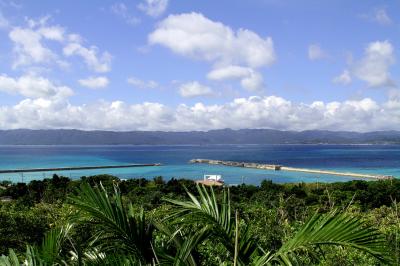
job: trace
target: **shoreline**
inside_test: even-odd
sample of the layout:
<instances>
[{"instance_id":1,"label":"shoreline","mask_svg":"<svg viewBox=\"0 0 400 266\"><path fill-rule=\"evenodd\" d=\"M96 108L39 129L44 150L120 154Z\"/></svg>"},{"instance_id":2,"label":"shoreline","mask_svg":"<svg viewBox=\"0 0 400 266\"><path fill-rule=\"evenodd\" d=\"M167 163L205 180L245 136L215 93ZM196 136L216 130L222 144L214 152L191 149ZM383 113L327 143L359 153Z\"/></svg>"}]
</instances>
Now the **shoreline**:
<instances>
[{"instance_id":1,"label":"shoreline","mask_svg":"<svg viewBox=\"0 0 400 266\"><path fill-rule=\"evenodd\" d=\"M194 164L196 163L200 164L221 165L227 166L249 168L260 169L278 171L285 171L300 172L316 174L328 175L343 176L359 178L367 179L384 180L389 180L394 179L394 176L386 175L370 174L366 174L347 172L340 172L328 170L311 169L303 168L290 167L286 166L271 164L267 164L243 162L228 161L205 159L193 159L188 162Z\"/></svg>"}]
</instances>

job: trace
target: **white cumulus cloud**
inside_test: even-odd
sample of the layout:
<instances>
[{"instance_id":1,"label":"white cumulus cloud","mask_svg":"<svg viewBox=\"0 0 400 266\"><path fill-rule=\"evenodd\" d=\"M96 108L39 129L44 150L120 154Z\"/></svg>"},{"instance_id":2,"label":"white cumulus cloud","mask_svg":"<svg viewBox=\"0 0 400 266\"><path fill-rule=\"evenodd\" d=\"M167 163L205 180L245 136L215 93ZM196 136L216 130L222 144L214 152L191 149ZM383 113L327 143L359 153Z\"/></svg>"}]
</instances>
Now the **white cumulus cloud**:
<instances>
[{"instance_id":1,"label":"white cumulus cloud","mask_svg":"<svg viewBox=\"0 0 400 266\"><path fill-rule=\"evenodd\" d=\"M168 0L145 0L137 6L140 10L144 12L148 15L152 17L158 17L164 13L167 8L168 4Z\"/></svg>"},{"instance_id":2,"label":"white cumulus cloud","mask_svg":"<svg viewBox=\"0 0 400 266\"><path fill-rule=\"evenodd\" d=\"M192 59L206 61L212 64L214 69L209 73L208 78L221 81L228 79L235 79L240 80L241 86L248 90L254 91L261 90L264 86L263 76L255 69L260 67L272 65L276 59L273 41L271 37L263 38L253 31L246 29L238 29L236 31L220 22L213 21L198 13L193 12L169 16L158 24L155 30L148 37L150 44L155 45L156 44L164 46L170 49L175 53Z\"/></svg>"},{"instance_id":3,"label":"white cumulus cloud","mask_svg":"<svg viewBox=\"0 0 400 266\"><path fill-rule=\"evenodd\" d=\"M237 129L246 128L271 128L285 130L310 130L314 129L368 131L381 130L400 130L400 101L396 98L391 99L384 103L380 104L368 98L357 100L338 102L326 102L318 101L310 103L295 103L276 96L255 96L246 98L237 98L230 102L209 105L202 103L191 105L181 104L176 107L170 107L160 103L152 102L146 102L138 104L131 104L121 101L106 102L102 101L80 105L71 105L65 97L54 100L44 98L26 99L13 106L0 106L0 129L21 128L73 128L89 130L97 129L110 130L158 130L179 131L202 130L229 128Z\"/></svg>"},{"instance_id":4,"label":"white cumulus cloud","mask_svg":"<svg viewBox=\"0 0 400 266\"><path fill-rule=\"evenodd\" d=\"M251 68L247 67L236 66L230 65L230 66L219 68L214 69L207 74L207 78L211 80L232 80L236 79L240 80L241 86L246 89L250 91L258 91L264 89L264 83L262 75L255 71Z\"/></svg>"},{"instance_id":5,"label":"white cumulus cloud","mask_svg":"<svg viewBox=\"0 0 400 266\"><path fill-rule=\"evenodd\" d=\"M171 15L159 23L156 30L149 35L149 43L162 45L170 49L175 53L200 60L209 61L218 64L232 64L245 65L254 68L272 64L276 58L272 37L263 38L254 32L246 29L240 29L235 32L229 27L219 22L212 21L199 13L184 13L186 14Z\"/></svg>"},{"instance_id":6,"label":"white cumulus cloud","mask_svg":"<svg viewBox=\"0 0 400 266\"><path fill-rule=\"evenodd\" d=\"M47 79L39 76L29 75L22 76L18 78L13 78L3 74L0 77L0 91L2 91L11 94L18 94L30 98L46 98L51 99L60 98L66 98L72 95L73 91L68 87L55 85L54 83Z\"/></svg>"},{"instance_id":7,"label":"white cumulus cloud","mask_svg":"<svg viewBox=\"0 0 400 266\"><path fill-rule=\"evenodd\" d=\"M98 49L95 45L88 48L84 46L78 42L71 42L63 48L64 55L69 56L74 56L72 55L80 56L91 70L101 73L108 72L111 70L111 65L112 55L107 52L103 52L100 56L98 53Z\"/></svg>"},{"instance_id":8,"label":"white cumulus cloud","mask_svg":"<svg viewBox=\"0 0 400 266\"><path fill-rule=\"evenodd\" d=\"M389 68L395 63L394 49L392 45L389 41L377 41L369 44L366 48L364 57L360 61L355 64L353 71L354 75L361 80L366 81L369 87L389 86L393 84L393 81L391 80Z\"/></svg>"},{"instance_id":9,"label":"white cumulus cloud","mask_svg":"<svg viewBox=\"0 0 400 266\"><path fill-rule=\"evenodd\" d=\"M109 85L109 81L107 77L100 76L98 77L89 77L85 79L82 79L78 80L79 84L82 86L94 89L107 87Z\"/></svg>"},{"instance_id":10,"label":"white cumulus cloud","mask_svg":"<svg viewBox=\"0 0 400 266\"><path fill-rule=\"evenodd\" d=\"M189 98L201 96L210 96L214 94L211 88L201 84L196 81L192 81L194 82L190 82L182 84L179 88L179 92L182 97Z\"/></svg>"},{"instance_id":11,"label":"white cumulus cloud","mask_svg":"<svg viewBox=\"0 0 400 266\"><path fill-rule=\"evenodd\" d=\"M47 39L56 41L61 42L64 40L64 36L65 30L63 27L57 26L43 26L45 27L40 27L37 31L40 35Z\"/></svg>"},{"instance_id":12,"label":"white cumulus cloud","mask_svg":"<svg viewBox=\"0 0 400 266\"><path fill-rule=\"evenodd\" d=\"M36 31L29 28L24 28L16 27L10 31L9 35L10 39L14 42L14 46L13 51L15 56L15 60L12 66L15 68L19 66L29 65L37 63L48 63L56 60L58 56L48 48L42 44L42 40L44 37L41 33Z\"/></svg>"},{"instance_id":13,"label":"white cumulus cloud","mask_svg":"<svg viewBox=\"0 0 400 266\"><path fill-rule=\"evenodd\" d=\"M111 70L111 62L112 56L107 52L100 53L95 45L88 48L83 45L83 38L79 35L75 33L68 33L65 28L57 25L47 25L51 16L45 16L35 20L26 18L27 26L23 26L13 27L9 33L9 37L14 44L13 51L14 57L13 68L24 67L41 67L52 64L56 64L63 68L70 65L65 61L65 57L76 55L80 56L88 66L92 70L96 72L106 72ZM59 47L63 48L64 57L53 47L52 43L56 43Z\"/></svg>"},{"instance_id":14,"label":"white cumulus cloud","mask_svg":"<svg viewBox=\"0 0 400 266\"><path fill-rule=\"evenodd\" d=\"M367 83L367 87L393 87L396 83L391 79L390 68L395 62L394 46L387 40L385 41L378 41L369 43L365 49L363 57L358 60L350 60L349 65L349 69L344 70L342 74L334 78L332 82L343 84L345 85L351 83L354 77Z\"/></svg>"}]
</instances>

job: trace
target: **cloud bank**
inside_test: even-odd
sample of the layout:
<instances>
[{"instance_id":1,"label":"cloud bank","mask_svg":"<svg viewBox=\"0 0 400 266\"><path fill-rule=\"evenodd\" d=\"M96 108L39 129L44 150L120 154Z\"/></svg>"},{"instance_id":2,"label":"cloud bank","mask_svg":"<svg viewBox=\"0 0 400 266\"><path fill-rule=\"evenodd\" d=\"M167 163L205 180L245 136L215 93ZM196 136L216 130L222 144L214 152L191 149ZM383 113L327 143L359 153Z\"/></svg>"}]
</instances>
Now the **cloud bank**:
<instances>
[{"instance_id":1,"label":"cloud bank","mask_svg":"<svg viewBox=\"0 0 400 266\"><path fill-rule=\"evenodd\" d=\"M121 101L99 101L94 103L81 105L73 105L66 98L58 97L49 99L44 97L26 99L13 106L0 106L0 129L29 128L33 129L50 128L72 128L88 130L100 129L105 130L158 130L179 131L202 130L229 128L237 129L246 128L269 128L285 130L307 130L316 129L366 131L383 130L400 130L400 98L395 96L384 103L380 104L369 98L357 100L338 102L323 102L317 101L309 104L301 103L297 104L277 96L264 97L255 96L246 98L238 98L228 103L207 105L202 103L191 105L181 104L175 107L171 107L155 102L146 102L138 104L131 104Z\"/></svg>"}]
</instances>

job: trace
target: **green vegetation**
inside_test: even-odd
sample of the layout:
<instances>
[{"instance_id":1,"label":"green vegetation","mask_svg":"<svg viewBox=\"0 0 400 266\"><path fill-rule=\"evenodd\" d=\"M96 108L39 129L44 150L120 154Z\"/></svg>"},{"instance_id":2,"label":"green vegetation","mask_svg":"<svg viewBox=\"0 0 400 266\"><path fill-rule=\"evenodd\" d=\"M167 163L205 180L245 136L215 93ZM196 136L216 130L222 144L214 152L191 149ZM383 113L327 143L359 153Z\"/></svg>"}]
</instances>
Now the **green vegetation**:
<instances>
[{"instance_id":1,"label":"green vegetation","mask_svg":"<svg viewBox=\"0 0 400 266\"><path fill-rule=\"evenodd\" d=\"M192 181L172 179L166 183L160 176L153 180L137 179L122 181L115 177L106 175L83 177L78 181L54 175L52 179L27 183L10 184L4 181L0 186L0 241L0 265L19 265L24 262L28 265L400 265L400 216L398 199L400 195L400 180L376 181L372 182L360 181L326 184L276 184L266 180L259 186L243 185L227 188L209 188L196 186Z\"/></svg>"}]
</instances>

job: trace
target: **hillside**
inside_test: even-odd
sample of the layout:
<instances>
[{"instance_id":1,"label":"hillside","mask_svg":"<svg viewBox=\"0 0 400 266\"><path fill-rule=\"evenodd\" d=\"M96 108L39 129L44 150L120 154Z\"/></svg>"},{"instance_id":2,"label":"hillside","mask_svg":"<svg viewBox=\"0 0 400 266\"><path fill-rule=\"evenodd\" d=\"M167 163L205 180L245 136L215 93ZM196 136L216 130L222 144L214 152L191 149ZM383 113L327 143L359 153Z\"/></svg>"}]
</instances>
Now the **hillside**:
<instances>
[{"instance_id":1,"label":"hillside","mask_svg":"<svg viewBox=\"0 0 400 266\"><path fill-rule=\"evenodd\" d=\"M15 130L4 130L0 131L0 145L130 145L180 145L193 144L197 145L218 144L317 144L321 143L328 144L393 144L400 143L400 131L384 131L363 133L342 131L338 132L332 131L283 131L267 129L243 129L239 130L223 129L221 130L182 132L140 131L121 132L113 131L88 131L59 129L55 130L38 130L19 129Z\"/></svg>"}]
</instances>

